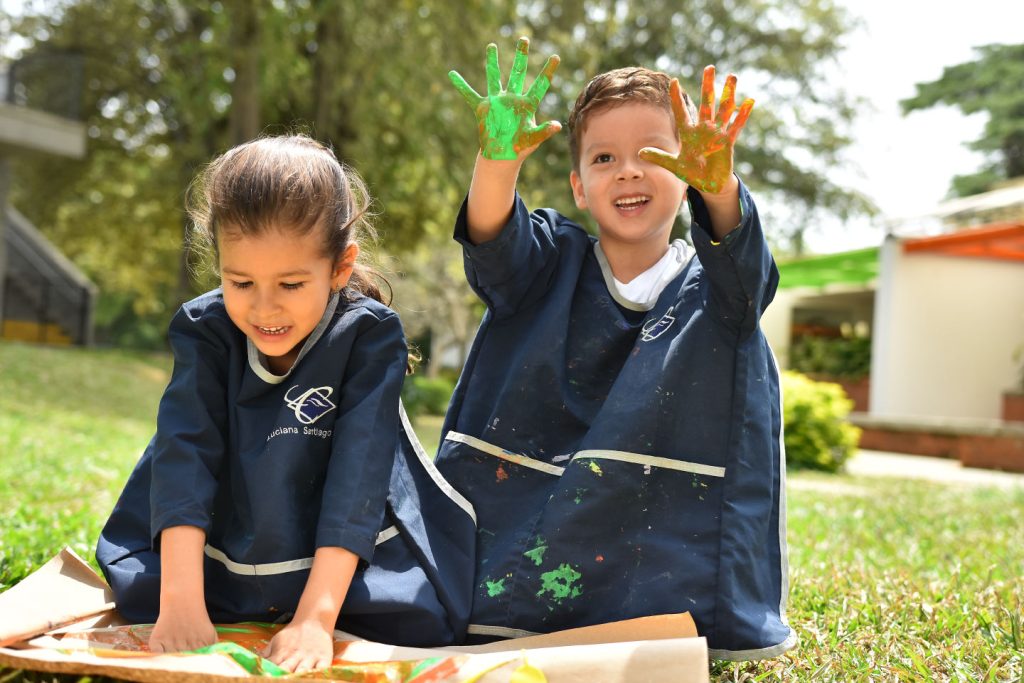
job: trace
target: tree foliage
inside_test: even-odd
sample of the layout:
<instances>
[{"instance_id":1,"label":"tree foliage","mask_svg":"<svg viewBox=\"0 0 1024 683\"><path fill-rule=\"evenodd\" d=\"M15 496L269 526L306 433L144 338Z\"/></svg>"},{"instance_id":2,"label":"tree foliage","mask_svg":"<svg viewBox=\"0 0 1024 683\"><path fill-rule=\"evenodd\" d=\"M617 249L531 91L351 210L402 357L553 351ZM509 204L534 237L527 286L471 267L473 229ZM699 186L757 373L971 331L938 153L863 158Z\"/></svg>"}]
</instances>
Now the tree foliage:
<instances>
[{"instance_id":1,"label":"tree foliage","mask_svg":"<svg viewBox=\"0 0 1024 683\"><path fill-rule=\"evenodd\" d=\"M944 104L957 107L966 114L987 113L988 117L982 136L970 144L971 149L985 153L987 160L983 167L975 173L956 176L952 181L952 193L957 196L965 196L989 190L1000 181L1024 175L1024 43L1013 45L993 44L976 48L978 59L945 68L941 77L934 81L917 84L915 96L900 102L904 113Z\"/></svg>"},{"instance_id":2,"label":"tree foliage","mask_svg":"<svg viewBox=\"0 0 1024 683\"><path fill-rule=\"evenodd\" d=\"M737 169L755 190L777 194L809 215L822 209L844 216L868 207L863 198L830 182L824 174L849 142L844 129L855 113L852 101L833 85L821 85L819 67L835 56L851 20L829 0L757 0L741 4L720 0L626 2L622 0L526 0L486 1L397 0L387 3L341 0L251 3L243 0L37 0L10 28L30 41L27 53L72 49L85 55L84 115L89 131L89 157L81 161L23 157L15 164L12 200L102 287L100 322L116 339L158 339L175 305L197 291L181 253L186 227L181 198L196 170L214 155L256 133L301 129L330 144L363 175L378 201L381 247L399 258L398 289L423 302L406 322L421 331L463 330L450 308L468 297L463 279L440 274L458 271L459 251L449 242L450 229L470 177L477 143L473 117L445 75L453 67L482 87L485 44L494 40L509 57L517 34L532 37L531 78L547 55L558 51L563 62L538 118L565 120L579 88L599 70L641 63L670 72L695 91L705 63L740 74L740 88L758 89L760 101L740 141ZM564 132L545 144L525 166L520 187L530 206L550 205L574 212L567 177L570 165ZM774 228L777 239L797 239L804 225ZM458 295L430 296L431 291L458 288Z\"/></svg>"}]
</instances>

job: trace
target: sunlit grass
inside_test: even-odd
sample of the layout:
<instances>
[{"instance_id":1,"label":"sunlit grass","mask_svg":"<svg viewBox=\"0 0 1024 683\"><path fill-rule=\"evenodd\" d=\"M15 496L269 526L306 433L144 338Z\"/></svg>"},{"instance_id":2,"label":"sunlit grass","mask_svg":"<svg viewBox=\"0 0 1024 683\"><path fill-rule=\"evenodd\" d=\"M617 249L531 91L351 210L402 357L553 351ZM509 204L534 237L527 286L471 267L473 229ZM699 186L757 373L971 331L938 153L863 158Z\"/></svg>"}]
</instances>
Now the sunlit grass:
<instances>
[{"instance_id":1,"label":"sunlit grass","mask_svg":"<svg viewBox=\"0 0 1024 683\"><path fill-rule=\"evenodd\" d=\"M921 482L796 472L789 487L790 620L801 640L795 651L767 662L713 665L712 681L784 681L1021 681L1024 674L1024 490L970 488ZM89 560L99 531L129 471L152 434L158 400L169 375L170 361L166 355L143 355L101 350L51 349L0 342L0 589L10 586L55 554L65 543ZM419 417L416 428L429 453L439 440L440 417ZM74 677L18 673L12 680L78 680ZM15 672L0 670L0 680Z\"/></svg>"}]
</instances>

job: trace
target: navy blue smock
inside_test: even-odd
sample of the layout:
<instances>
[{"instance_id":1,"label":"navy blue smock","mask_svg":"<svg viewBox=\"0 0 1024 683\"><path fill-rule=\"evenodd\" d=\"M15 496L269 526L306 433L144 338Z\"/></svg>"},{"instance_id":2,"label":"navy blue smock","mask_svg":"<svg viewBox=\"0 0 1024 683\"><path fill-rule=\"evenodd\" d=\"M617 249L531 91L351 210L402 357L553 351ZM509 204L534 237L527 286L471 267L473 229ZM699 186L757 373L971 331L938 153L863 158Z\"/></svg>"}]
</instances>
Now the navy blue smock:
<instances>
[{"instance_id":1,"label":"navy blue smock","mask_svg":"<svg viewBox=\"0 0 1024 683\"><path fill-rule=\"evenodd\" d=\"M219 289L186 303L171 322L169 334L175 360L172 377L160 404L156 434L134 470L99 539L96 557L113 589L118 610L131 621L150 623L159 615L159 533L176 525L193 525L206 531L204 570L206 604L213 622L282 621L289 619L304 589L316 547L344 547L362 558L342 609L338 627L371 639L400 644L432 646L462 641L469 609L473 556L459 545L474 528L472 507L445 483L419 445L400 406L399 395L406 366L407 349L399 317L387 307L362 295L332 296L322 320L304 344L292 369L282 377L268 372L255 348L228 318Z\"/></svg>"},{"instance_id":2,"label":"navy blue smock","mask_svg":"<svg viewBox=\"0 0 1024 683\"><path fill-rule=\"evenodd\" d=\"M712 242L708 212L699 193L689 190L695 253L649 311L638 310L613 292L610 269L595 256L595 238L553 210L528 211L518 196L509 223L495 240L474 246L468 240L464 205L454 234L463 247L468 281L488 307L448 410L438 468L475 507L478 522L475 595L468 634L475 639L516 636L649 615L690 611L714 658L747 659L774 656L794 646L796 637L784 619L787 584L781 402L777 367L759 325L759 317L774 295L779 277L748 191L741 185L742 224L717 245Z\"/></svg>"}]
</instances>

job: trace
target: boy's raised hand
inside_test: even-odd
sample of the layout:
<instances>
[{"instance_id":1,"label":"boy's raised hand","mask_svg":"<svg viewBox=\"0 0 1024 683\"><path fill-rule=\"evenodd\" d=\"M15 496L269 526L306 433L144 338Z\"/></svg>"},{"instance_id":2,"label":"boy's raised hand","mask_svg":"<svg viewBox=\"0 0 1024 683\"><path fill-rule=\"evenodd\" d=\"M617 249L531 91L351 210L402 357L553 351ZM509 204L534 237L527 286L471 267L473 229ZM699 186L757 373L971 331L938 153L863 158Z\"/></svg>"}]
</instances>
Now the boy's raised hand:
<instances>
[{"instance_id":1,"label":"boy's raised hand","mask_svg":"<svg viewBox=\"0 0 1024 683\"><path fill-rule=\"evenodd\" d=\"M639 153L640 158L668 169L689 185L701 192L716 193L723 191L733 171L733 147L754 106L754 99L744 99L737 112L735 100L736 76L731 74L727 77L716 114L714 110L715 95L714 91L715 69L714 65L704 68L698 120L693 122L683 100L683 93L677 79L673 79L670 86L670 96L680 141L680 150L677 156L656 148L643 148Z\"/></svg>"},{"instance_id":2,"label":"boy's raised hand","mask_svg":"<svg viewBox=\"0 0 1024 683\"><path fill-rule=\"evenodd\" d=\"M487 78L487 97L480 96L457 71L449 71L449 79L473 110L477 117L481 155L489 159L513 160L524 150L530 151L560 130L562 125L556 121L548 121L540 126L536 125L535 116L540 101L549 88L552 76L561 61L556 54L548 58L540 73L527 92L523 94L527 69L529 41L525 36L517 41L516 52L506 90L501 85L497 46L492 43L487 46L486 74Z\"/></svg>"}]
</instances>

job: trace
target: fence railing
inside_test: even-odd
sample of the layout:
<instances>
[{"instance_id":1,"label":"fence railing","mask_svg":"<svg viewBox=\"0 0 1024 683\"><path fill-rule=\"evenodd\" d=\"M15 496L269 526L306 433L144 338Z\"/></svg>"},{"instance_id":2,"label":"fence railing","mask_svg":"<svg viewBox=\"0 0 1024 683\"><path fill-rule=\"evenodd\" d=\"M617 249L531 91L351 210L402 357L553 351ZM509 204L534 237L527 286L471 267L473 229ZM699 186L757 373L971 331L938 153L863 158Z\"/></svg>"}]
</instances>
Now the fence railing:
<instances>
[{"instance_id":1,"label":"fence railing","mask_svg":"<svg viewBox=\"0 0 1024 683\"><path fill-rule=\"evenodd\" d=\"M6 74L0 75L0 95L5 103L23 106L43 111L73 120L81 120L81 98L84 74L83 58L80 53L72 51L48 51L29 54L11 63Z\"/></svg>"}]
</instances>

